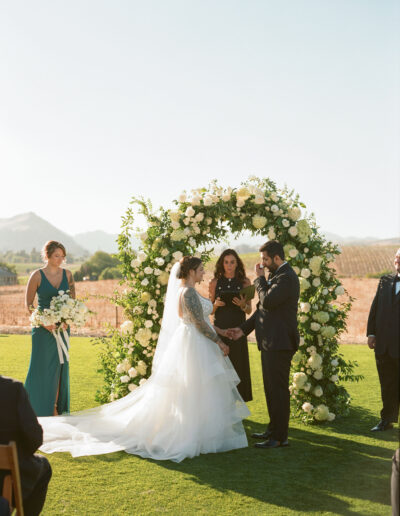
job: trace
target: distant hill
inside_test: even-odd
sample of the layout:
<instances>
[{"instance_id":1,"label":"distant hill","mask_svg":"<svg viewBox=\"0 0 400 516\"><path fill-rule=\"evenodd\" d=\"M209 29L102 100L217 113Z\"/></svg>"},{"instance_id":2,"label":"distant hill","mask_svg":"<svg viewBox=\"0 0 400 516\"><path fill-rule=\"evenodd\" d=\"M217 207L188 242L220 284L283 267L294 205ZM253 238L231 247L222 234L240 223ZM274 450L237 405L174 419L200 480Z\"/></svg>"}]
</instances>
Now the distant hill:
<instances>
[{"instance_id":1,"label":"distant hill","mask_svg":"<svg viewBox=\"0 0 400 516\"><path fill-rule=\"evenodd\" d=\"M118 234L112 234L99 230L93 231L74 235L74 240L80 245L88 250L92 254L99 250L104 251L108 253L117 253L118 251L117 241Z\"/></svg>"},{"instance_id":2,"label":"distant hill","mask_svg":"<svg viewBox=\"0 0 400 516\"><path fill-rule=\"evenodd\" d=\"M47 240L56 240L61 242L66 247L67 252L79 257L84 256L88 254L86 247L79 245L71 236L60 230L32 212L22 214L6 219L0 219L0 252L13 251L19 251L23 250L30 252L34 247L39 251Z\"/></svg>"}]
</instances>

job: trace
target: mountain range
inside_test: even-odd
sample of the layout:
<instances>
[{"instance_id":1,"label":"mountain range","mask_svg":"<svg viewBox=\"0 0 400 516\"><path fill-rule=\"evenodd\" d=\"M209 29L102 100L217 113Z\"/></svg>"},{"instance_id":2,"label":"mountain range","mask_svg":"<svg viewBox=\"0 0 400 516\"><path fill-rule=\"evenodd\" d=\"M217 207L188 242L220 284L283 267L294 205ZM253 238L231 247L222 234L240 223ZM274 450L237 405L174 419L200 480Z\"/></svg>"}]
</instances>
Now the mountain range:
<instances>
[{"instance_id":1,"label":"mountain range","mask_svg":"<svg viewBox=\"0 0 400 516\"><path fill-rule=\"evenodd\" d=\"M64 244L68 252L77 257L83 257L94 253L99 250L111 253L117 253L117 234L111 234L100 230L76 234L72 236L62 231L33 212L29 212L5 219L0 219L0 252L24 250L29 253L34 247L39 251L47 240L57 240ZM400 238L380 239L373 237L360 238L354 237L343 237L334 233L324 232L325 236L333 242L342 245L390 245L399 243ZM231 244L235 246L241 252L248 252L252 250L257 250L260 242L260 237L250 236L233 240Z\"/></svg>"}]
</instances>

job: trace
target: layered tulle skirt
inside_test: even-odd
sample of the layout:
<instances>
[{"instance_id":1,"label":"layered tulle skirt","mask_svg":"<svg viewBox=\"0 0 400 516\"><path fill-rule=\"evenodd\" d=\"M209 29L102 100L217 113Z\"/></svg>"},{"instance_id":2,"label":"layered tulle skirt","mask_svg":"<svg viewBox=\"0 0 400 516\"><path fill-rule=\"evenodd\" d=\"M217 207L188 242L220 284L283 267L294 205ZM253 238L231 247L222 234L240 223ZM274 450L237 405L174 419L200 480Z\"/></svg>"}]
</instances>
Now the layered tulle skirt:
<instances>
[{"instance_id":1,"label":"layered tulle skirt","mask_svg":"<svg viewBox=\"0 0 400 516\"><path fill-rule=\"evenodd\" d=\"M38 418L44 430L44 443L40 450L46 453L65 451L75 456L103 454L122 450L142 457L180 462L185 458L207 453L213 453L247 447L247 440L241 420L250 414L236 388L240 380L228 358L224 357L216 344L202 335L195 327L182 321L175 332L156 369L145 384L123 398L102 406L65 416Z\"/></svg>"}]
</instances>

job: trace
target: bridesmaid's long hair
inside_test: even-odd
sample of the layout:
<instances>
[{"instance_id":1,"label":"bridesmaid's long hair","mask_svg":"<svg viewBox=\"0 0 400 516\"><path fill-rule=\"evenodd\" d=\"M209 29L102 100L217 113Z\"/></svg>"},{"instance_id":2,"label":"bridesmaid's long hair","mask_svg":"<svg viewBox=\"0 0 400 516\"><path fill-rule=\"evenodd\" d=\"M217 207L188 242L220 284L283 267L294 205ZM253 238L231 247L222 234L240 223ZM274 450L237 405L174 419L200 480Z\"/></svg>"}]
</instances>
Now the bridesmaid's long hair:
<instances>
[{"instance_id":1,"label":"bridesmaid's long hair","mask_svg":"<svg viewBox=\"0 0 400 516\"><path fill-rule=\"evenodd\" d=\"M214 274L214 278L218 279L224 277L224 268L223 263L225 257L230 255L234 256L237 262L237 266L235 270L235 278L242 282L243 282L246 277L244 266L242 261L236 251L232 249L225 249L218 259L216 263Z\"/></svg>"}]
</instances>

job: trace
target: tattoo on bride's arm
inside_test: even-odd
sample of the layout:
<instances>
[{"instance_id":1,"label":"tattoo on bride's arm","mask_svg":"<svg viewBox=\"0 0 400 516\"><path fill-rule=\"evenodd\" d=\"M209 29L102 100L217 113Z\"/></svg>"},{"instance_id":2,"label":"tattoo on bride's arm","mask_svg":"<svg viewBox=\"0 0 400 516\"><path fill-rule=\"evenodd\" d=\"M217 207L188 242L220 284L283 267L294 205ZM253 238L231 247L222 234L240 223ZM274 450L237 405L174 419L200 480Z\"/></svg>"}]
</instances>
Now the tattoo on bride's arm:
<instances>
[{"instance_id":1,"label":"tattoo on bride's arm","mask_svg":"<svg viewBox=\"0 0 400 516\"><path fill-rule=\"evenodd\" d=\"M191 321L203 335L215 342L219 341L219 337L213 330L206 322L204 318L203 310L199 299L197 294L194 288L188 288L185 292L183 296L185 307L190 317Z\"/></svg>"}]
</instances>

